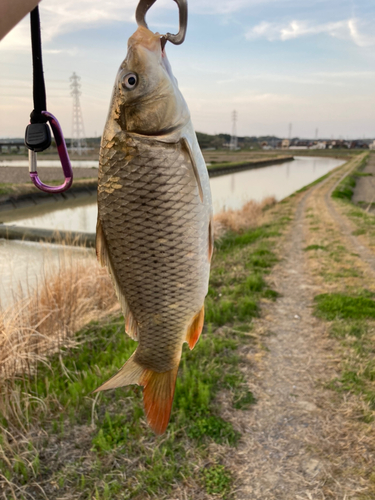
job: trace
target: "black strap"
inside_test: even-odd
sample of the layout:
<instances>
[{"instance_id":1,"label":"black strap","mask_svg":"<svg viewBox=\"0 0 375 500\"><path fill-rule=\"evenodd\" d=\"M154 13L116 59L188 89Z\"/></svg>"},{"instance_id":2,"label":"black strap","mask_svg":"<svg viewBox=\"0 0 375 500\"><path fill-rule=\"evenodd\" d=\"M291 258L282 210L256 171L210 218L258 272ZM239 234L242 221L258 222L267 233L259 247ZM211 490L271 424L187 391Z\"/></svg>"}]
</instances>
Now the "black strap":
<instances>
[{"instance_id":1,"label":"black strap","mask_svg":"<svg viewBox=\"0 0 375 500\"><path fill-rule=\"evenodd\" d=\"M31 33L32 49L33 71L33 91L34 109L30 116L31 123L45 123L48 119L40 113L47 110L46 105L46 96L44 79L42 58L41 35L40 24L39 9L37 5L30 13Z\"/></svg>"}]
</instances>

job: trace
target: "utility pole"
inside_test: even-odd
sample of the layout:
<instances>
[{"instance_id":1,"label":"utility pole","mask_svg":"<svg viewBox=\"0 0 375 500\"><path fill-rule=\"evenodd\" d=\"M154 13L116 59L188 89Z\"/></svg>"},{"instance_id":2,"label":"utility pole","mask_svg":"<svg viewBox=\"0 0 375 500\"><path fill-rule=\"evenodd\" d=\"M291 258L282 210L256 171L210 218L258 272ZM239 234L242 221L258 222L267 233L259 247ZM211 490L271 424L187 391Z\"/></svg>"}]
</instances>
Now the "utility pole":
<instances>
[{"instance_id":1,"label":"utility pole","mask_svg":"<svg viewBox=\"0 0 375 500\"><path fill-rule=\"evenodd\" d=\"M237 150L238 143L237 136L237 129L236 125L237 119L237 111L233 111L232 114L232 132L230 144L230 150Z\"/></svg>"},{"instance_id":2,"label":"utility pole","mask_svg":"<svg viewBox=\"0 0 375 500\"><path fill-rule=\"evenodd\" d=\"M289 141L291 140L292 132L292 123L289 123L289 138L288 136Z\"/></svg>"},{"instance_id":3,"label":"utility pole","mask_svg":"<svg viewBox=\"0 0 375 500\"><path fill-rule=\"evenodd\" d=\"M317 142L318 138L318 128L316 128L315 133L315 139Z\"/></svg>"},{"instance_id":4,"label":"utility pole","mask_svg":"<svg viewBox=\"0 0 375 500\"><path fill-rule=\"evenodd\" d=\"M72 126L71 151L75 152L79 155L87 151L87 146L85 138L85 134L83 120L81 107L79 98L81 94L80 87L81 89L80 78L74 71L73 74L70 78L71 83L70 85L71 91L71 95L73 98L73 111Z\"/></svg>"}]
</instances>

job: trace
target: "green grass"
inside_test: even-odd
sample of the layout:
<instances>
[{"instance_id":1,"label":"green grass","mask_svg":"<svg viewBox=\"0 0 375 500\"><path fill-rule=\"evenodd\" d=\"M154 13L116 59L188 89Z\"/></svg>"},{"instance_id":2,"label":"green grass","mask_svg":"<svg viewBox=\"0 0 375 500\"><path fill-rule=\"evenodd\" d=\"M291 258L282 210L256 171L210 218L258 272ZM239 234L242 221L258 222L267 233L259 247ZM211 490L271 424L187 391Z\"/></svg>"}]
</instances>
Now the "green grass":
<instances>
[{"instance_id":1,"label":"green grass","mask_svg":"<svg viewBox=\"0 0 375 500\"><path fill-rule=\"evenodd\" d=\"M348 200L350 201L353 195L356 184L356 177L353 173L353 175L348 175L335 189L332 193L332 197L334 198Z\"/></svg>"},{"instance_id":2,"label":"green grass","mask_svg":"<svg viewBox=\"0 0 375 500\"><path fill-rule=\"evenodd\" d=\"M352 319L357 320L369 318L375 318L375 302L372 297L374 296L368 292L364 291L362 295L354 296L350 296L343 293L329 293L317 295L314 299L315 303L315 314L320 317L330 321L337 319Z\"/></svg>"},{"instance_id":3,"label":"green grass","mask_svg":"<svg viewBox=\"0 0 375 500\"><path fill-rule=\"evenodd\" d=\"M238 349L242 344L251 342L252 319L259 315L259 300L276 300L278 294L267 285L266 277L277 260L274 252L275 240L290 219L279 215L272 223L237 234L227 234L215 248L209 292L206 302L206 327L193 352L184 346L177 382L171 420L165 435L157 438L147 427L144 417L141 388L132 386L94 395L92 391L116 372L135 350L137 344L124 334L123 318L111 318L103 324L92 324L77 334L78 348L62 349L61 353L50 357L48 366L40 364L34 374L9 384L5 390L14 391L18 405L17 418L11 413L1 417L0 447L7 459L0 462L2 474L24 492L25 497L32 494L39 499L31 483L41 481L49 499L67 496L88 499L133 499L146 494L157 499L172 498L174 485L188 481L196 487L224 498L230 494L231 477L220 463L220 458L207 453L212 442L228 447L237 445L241 435L221 416L217 396L221 391L226 390L234 410L250 410L257 400L248 389L240 364ZM8 436L21 426L29 437L19 445L17 454ZM56 460L60 453L67 453L69 460ZM203 461L208 464L201 473L198 464Z\"/></svg>"},{"instance_id":4,"label":"green grass","mask_svg":"<svg viewBox=\"0 0 375 500\"><path fill-rule=\"evenodd\" d=\"M15 185L10 183L0 183L0 195L11 195L16 193L17 191Z\"/></svg>"},{"instance_id":5,"label":"green grass","mask_svg":"<svg viewBox=\"0 0 375 500\"><path fill-rule=\"evenodd\" d=\"M328 250L326 246L319 245L317 244L313 244L308 246L303 249L304 251L321 250L326 251Z\"/></svg>"},{"instance_id":6,"label":"green grass","mask_svg":"<svg viewBox=\"0 0 375 500\"><path fill-rule=\"evenodd\" d=\"M335 320L330 328L330 334L340 340L348 354L344 367L339 376L335 378L330 382L329 387L339 392L349 392L361 396L368 406L363 408L359 418L365 422L370 423L374 420L375 402L375 363L374 328L373 324L365 320L353 320L351 321Z\"/></svg>"},{"instance_id":7,"label":"green grass","mask_svg":"<svg viewBox=\"0 0 375 500\"><path fill-rule=\"evenodd\" d=\"M226 470L224 466L220 465L216 465L203 469L202 476L205 488L207 493L213 495L219 495L219 497L224 498L230 492L230 488L232 481L230 473Z\"/></svg>"},{"instance_id":8,"label":"green grass","mask_svg":"<svg viewBox=\"0 0 375 500\"><path fill-rule=\"evenodd\" d=\"M365 166L369 157L368 153L360 162L353 171L348 174L338 185L332 192L332 198L341 199L350 202L352 198L357 181L357 177L364 175L361 171Z\"/></svg>"}]
</instances>

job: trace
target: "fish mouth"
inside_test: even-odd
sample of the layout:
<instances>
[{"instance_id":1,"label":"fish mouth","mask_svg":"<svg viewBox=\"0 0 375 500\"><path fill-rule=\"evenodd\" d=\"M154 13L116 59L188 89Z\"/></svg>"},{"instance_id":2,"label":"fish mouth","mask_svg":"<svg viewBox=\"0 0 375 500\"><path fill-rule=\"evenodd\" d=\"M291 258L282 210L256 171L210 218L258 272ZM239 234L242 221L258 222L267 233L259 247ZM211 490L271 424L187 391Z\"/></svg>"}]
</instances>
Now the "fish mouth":
<instances>
[{"instance_id":1,"label":"fish mouth","mask_svg":"<svg viewBox=\"0 0 375 500\"><path fill-rule=\"evenodd\" d=\"M137 30L129 39L128 44L128 48L130 49L137 45L141 45L142 46L150 51L160 54L162 53L161 35L158 33L154 33L148 29L140 25Z\"/></svg>"},{"instance_id":2,"label":"fish mouth","mask_svg":"<svg viewBox=\"0 0 375 500\"><path fill-rule=\"evenodd\" d=\"M166 40L163 36L158 33L154 33L148 29L142 26L139 26L136 32L129 38L128 45L128 50L135 49L137 46L141 46L154 53L160 57L160 62L164 69L172 80L174 82L174 78L170 64L165 50Z\"/></svg>"}]
</instances>

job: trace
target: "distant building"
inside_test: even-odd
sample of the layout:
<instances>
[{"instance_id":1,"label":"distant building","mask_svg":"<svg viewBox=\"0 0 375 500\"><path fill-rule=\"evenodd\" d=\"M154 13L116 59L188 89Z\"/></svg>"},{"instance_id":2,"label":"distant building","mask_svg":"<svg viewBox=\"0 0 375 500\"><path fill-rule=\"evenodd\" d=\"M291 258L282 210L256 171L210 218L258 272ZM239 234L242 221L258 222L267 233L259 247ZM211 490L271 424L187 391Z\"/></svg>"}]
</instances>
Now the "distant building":
<instances>
[{"instance_id":1,"label":"distant building","mask_svg":"<svg viewBox=\"0 0 375 500\"><path fill-rule=\"evenodd\" d=\"M369 145L363 141L360 140L350 141L350 149L368 149L369 147Z\"/></svg>"},{"instance_id":2,"label":"distant building","mask_svg":"<svg viewBox=\"0 0 375 500\"><path fill-rule=\"evenodd\" d=\"M293 143L293 144L289 146L289 149L307 149L309 148L311 143L308 141L302 141L298 140Z\"/></svg>"},{"instance_id":3,"label":"distant building","mask_svg":"<svg viewBox=\"0 0 375 500\"><path fill-rule=\"evenodd\" d=\"M290 141L289 139L285 139L283 140L282 140L281 144L281 148L284 149L288 149L290 146Z\"/></svg>"},{"instance_id":4,"label":"distant building","mask_svg":"<svg viewBox=\"0 0 375 500\"><path fill-rule=\"evenodd\" d=\"M375 140L369 145L369 149L374 150L375 150Z\"/></svg>"},{"instance_id":5,"label":"distant building","mask_svg":"<svg viewBox=\"0 0 375 500\"><path fill-rule=\"evenodd\" d=\"M326 149L326 142L322 141L319 141L315 143L311 146L310 145L310 149Z\"/></svg>"}]
</instances>

